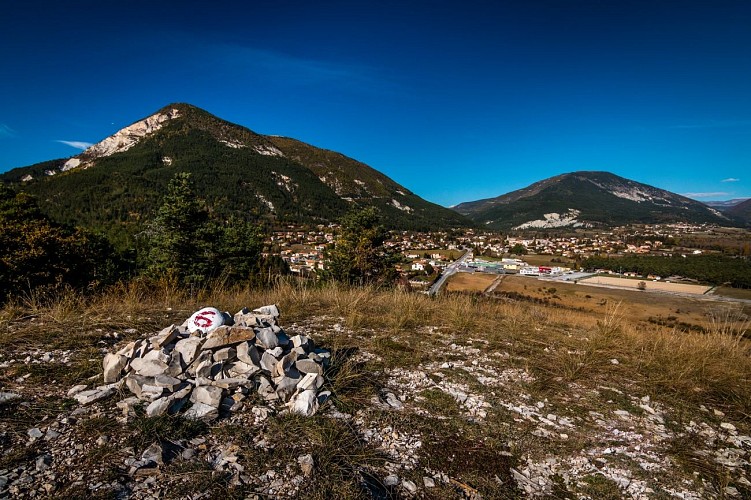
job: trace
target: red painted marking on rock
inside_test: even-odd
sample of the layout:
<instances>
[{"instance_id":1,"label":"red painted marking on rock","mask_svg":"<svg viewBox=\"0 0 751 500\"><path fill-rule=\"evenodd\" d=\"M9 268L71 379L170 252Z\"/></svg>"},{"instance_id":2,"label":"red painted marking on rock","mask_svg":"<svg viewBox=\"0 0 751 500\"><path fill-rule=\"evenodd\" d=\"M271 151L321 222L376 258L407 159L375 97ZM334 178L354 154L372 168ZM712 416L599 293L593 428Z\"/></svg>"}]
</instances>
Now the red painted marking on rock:
<instances>
[{"instance_id":1,"label":"red painted marking on rock","mask_svg":"<svg viewBox=\"0 0 751 500\"><path fill-rule=\"evenodd\" d=\"M214 319L207 316L214 316L217 314L212 311L203 311L196 316L194 320L195 324L200 327L205 328L213 324Z\"/></svg>"}]
</instances>

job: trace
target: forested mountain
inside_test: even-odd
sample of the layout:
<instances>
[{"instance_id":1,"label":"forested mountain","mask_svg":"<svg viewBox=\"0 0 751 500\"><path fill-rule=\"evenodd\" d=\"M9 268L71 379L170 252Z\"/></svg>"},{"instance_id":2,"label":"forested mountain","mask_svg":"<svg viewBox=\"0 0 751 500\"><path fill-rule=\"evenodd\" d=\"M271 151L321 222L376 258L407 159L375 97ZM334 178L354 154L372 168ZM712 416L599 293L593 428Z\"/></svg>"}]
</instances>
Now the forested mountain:
<instances>
[{"instance_id":1,"label":"forested mountain","mask_svg":"<svg viewBox=\"0 0 751 500\"><path fill-rule=\"evenodd\" d=\"M340 154L320 149L292 139L260 135L244 127L224 121L203 110L187 104L172 104L116 133L73 158L51 161L12 170L2 175L3 180L22 186L24 190L38 197L42 209L55 220L104 231L121 249L132 243L133 235L142 230L143 220L155 211L170 179L178 172L189 172L210 213L226 218L232 216L261 221L328 223L337 220L352 207L374 205L382 212L384 221L389 227L399 229L436 229L471 225L470 221L452 211L426 201L368 166Z\"/></svg>"},{"instance_id":2,"label":"forested mountain","mask_svg":"<svg viewBox=\"0 0 751 500\"><path fill-rule=\"evenodd\" d=\"M552 177L499 197L463 203L453 207L457 212L467 216L485 227L502 230L534 228L549 229L571 227L613 226L634 223L667 223L671 222L712 223L723 225L736 225L737 221L704 204L670 192L604 172L581 171Z\"/></svg>"}]
</instances>

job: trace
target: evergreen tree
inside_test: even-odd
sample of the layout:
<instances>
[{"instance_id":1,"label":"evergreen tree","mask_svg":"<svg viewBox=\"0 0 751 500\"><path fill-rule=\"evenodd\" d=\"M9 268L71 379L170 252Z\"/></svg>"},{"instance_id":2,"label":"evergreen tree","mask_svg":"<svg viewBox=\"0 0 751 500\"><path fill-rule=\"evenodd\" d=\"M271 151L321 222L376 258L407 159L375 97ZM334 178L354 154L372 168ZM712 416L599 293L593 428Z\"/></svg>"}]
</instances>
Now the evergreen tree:
<instances>
[{"instance_id":1,"label":"evergreen tree","mask_svg":"<svg viewBox=\"0 0 751 500\"><path fill-rule=\"evenodd\" d=\"M200 283L209 275L210 263L214 257L210 242L212 235L208 223L208 213L200 204L195 195L190 174L182 172L176 174L169 183L166 193L154 219L148 224L146 233L149 243L146 260L146 273L154 277L165 277L177 280L182 283Z\"/></svg>"},{"instance_id":2,"label":"evergreen tree","mask_svg":"<svg viewBox=\"0 0 751 500\"><path fill-rule=\"evenodd\" d=\"M327 252L325 260L326 269L325 276L332 279L346 283L362 285L374 283L389 284L394 281L396 274L393 264L393 256L383 245L389 233L379 223L379 217L373 206L349 212L341 219L341 231L332 249Z\"/></svg>"}]
</instances>

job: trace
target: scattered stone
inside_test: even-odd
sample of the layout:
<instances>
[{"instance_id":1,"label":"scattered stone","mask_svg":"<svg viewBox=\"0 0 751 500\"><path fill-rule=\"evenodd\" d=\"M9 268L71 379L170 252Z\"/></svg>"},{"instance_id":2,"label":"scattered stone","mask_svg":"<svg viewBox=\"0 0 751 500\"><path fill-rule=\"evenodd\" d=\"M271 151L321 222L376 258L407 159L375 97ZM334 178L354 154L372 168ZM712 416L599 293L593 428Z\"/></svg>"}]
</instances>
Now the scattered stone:
<instances>
[{"instance_id":1,"label":"scattered stone","mask_svg":"<svg viewBox=\"0 0 751 500\"><path fill-rule=\"evenodd\" d=\"M120 385L119 383L109 384L110 385L101 386L91 390L85 390L74 395L73 398L77 400L79 404L84 406L111 396L115 393Z\"/></svg>"},{"instance_id":2,"label":"scattered stone","mask_svg":"<svg viewBox=\"0 0 751 500\"><path fill-rule=\"evenodd\" d=\"M424 476L423 479L423 483L426 488L434 488L435 486L435 482L433 478L432 477Z\"/></svg>"},{"instance_id":3,"label":"scattered stone","mask_svg":"<svg viewBox=\"0 0 751 500\"><path fill-rule=\"evenodd\" d=\"M73 387L68 391L66 395L70 397L71 397L79 393L87 388L88 386L84 384L80 384Z\"/></svg>"},{"instance_id":4,"label":"scattered stone","mask_svg":"<svg viewBox=\"0 0 751 500\"><path fill-rule=\"evenodd\" d=\"M411 494L413 494L417 492L417 487L415 483L409 480L404 479L401 486Z\"/></svg>"},{"instance_id":5,"label":"scattered stone","mask_svg":"<svg viewBox=\"0 0 751 500\"><path fill-rule=\"evenodd\" d=\"M186 419L197 420L205 420L209 421L214 419L218 417L218 407L208 405L199 402L194 404L185 412L184 416Z\"/></svg>"},{"instance_id":6,"label":"scattered stone","mask_svg":"<svg viewBox=\"0 0 751 500\"><path fill-rule=\"evenodd\" d=\"M390 487L391 487L395 486L399 484L399 477L393 474L392 474L385 477L383 482L385 486Z\"/></svg>"},{"instance_id":7,"label":"scattered stone","mask_svg":"<svg viewBox=\"0 0 751 500\"><path fill-rule=\"evenodd\" d=\"M163 457L163 448L159 442L154 442L143 452L141 456L141 460L147 464L152 463L158 465L164 464Z\"/></svg>"},{"instance_id":8,"label":"scattered stone","mask_svg":"<svg viewBox=\"0 0 751 500\"><path fill-rule=\"evenodd\" d=\"M48 454L43 454L37 458L35 463L35 467L38 472L43 472L47 470L52 462L52 456Z\"/></svg>"},{"instance_id":9,"label":"scattered stone","mask_svg":"<svg viewBox=\"0 0 751 500\"><path fill-rule=\"evenodd\" d=\"M297 460L300 466L302 472L305 477L311 477L314 467L314 460L311 454L304 455L298 456Z\"/></svg>"},{"instance_id":10,"label":"scattered stone","mask_svg":"<svg viewBox=\"0 0 751 500\"><path fill-rule=\"evenodd\" d=\"M17 394L9 392L0 392L0 404L22 398L19 394ZM83 386L84 388L87 386Z\"/></svg>"},{"instance_id":11,"label":"scattered stone","mask_svg":"<svg viewBox=\"0 0 751 500\"><path fill-rule=\"evenodd\" d=\"M27 431L28 436L33 440L39 439L40 438L44 435L40 429L36 427L32 428Z\"/></svg>"}]
</instances>

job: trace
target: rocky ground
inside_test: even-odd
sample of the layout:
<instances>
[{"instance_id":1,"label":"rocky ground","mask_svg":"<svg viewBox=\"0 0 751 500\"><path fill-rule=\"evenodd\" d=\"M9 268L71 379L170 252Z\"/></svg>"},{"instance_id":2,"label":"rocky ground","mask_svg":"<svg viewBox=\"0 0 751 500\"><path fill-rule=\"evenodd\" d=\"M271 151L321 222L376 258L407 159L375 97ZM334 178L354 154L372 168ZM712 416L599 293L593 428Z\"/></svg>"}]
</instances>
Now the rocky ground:
<instances>
[{"instance_id":1,"label":"rocky ground","mask_svg":"<svg viewBox=\"0 0 751 500\"><path fill-rule=\"evenodd\" d=\"M48 332L49 326L33 317L8 321L3 336L23 332L23 341L5 342L0 357L0 498L77 497L128 498L332 498L520 498L751 498L751 442L747 419L715 407L651 393L622 374L629 357L612 357L593 377L548 376L537 367L537 359L572 347L515 336L489 338L476 332L461 333L449 325L424 325L382 331L337 315L313 315L281 324L288 336L304 335L332 353L321 390L332 393L311 417L296 413L288 406L251 391L215 416L194 419L164 414L147 416L147 404L122 404L132 394L122 386L103 399L80 404L74 395L103 384L102 359L136 340L150 338L160 330L145 325L181 323L186 312L169 311L129 328L126 321L65 333L86 347L64 344L32 331ZM587 338L574 341L587 348ZM558 334L570 337L575 334L562 330Z\"/></svg>"}]
</instances>

